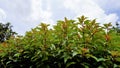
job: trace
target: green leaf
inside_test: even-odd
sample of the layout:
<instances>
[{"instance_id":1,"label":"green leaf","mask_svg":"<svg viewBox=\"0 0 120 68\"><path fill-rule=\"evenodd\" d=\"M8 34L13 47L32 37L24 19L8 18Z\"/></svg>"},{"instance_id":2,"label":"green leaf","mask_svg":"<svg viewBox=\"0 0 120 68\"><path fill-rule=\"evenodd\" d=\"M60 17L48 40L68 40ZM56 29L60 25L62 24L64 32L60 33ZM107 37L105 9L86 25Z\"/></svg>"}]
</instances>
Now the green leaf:
<instances>
[{"instance_id":1,"label":"green leaf","mask_svg":"<svg viewBox=\"0 0 120 68\"><path fill-rule=\"evenodd\" d=\"M99 58L98 57L97 62L106 61L108 59L103 58Z\"/></svg>"},{"instance_id":2,"label":"green leaf","mask_svg":"<svg viewBox=\"0 0 120 68\"><path fill-rule=\"evenodd\" d=\"M80 64L84 66L84 68L89 68L89 63L84 62Z\"/></svg>"},{"instance_id":3,"label":"green leaf","mask_svg":"<svg viewBox=\"0 0 120 68\"><path fill-rule=\"evenodd\" d=\"M64 53L63 58L64 58L64 62L65 64L68 60L69 59L73 58L69 55L70 54Z\"/></svg>"},{"instance_id":4,"label":"green leaf","mask_svg":"<svg viewBox=\"0 0 120 68\"><path fill-rule=\"evenodd\" d=\"M120 62L120 57L115 57L117 58L113 58L118 62Z\"/></svg>"},{"instance_id":5,"label":"green leaf","mask_svg":"<svg viewBox=\"0 0 120 68\"><path fill-rule=\"evenodd\" d=\"M77 55L79 53L75 51L72 53L72 55L73 57Z\"/></svg>"},{"instance_id":6,"label":"green leaf","mask_svg":"<svg viewBox=\"0 0 120 68\"><path fill-rule=\"evenodd\" d=\"M68 60L68 59L72 58L68 56L65 57L64 58L64 62L65 64Z\"/></svg>"},{"instance_id":7,"label":"green leaf","mask_svg":"<svg viewBox=\"0 0 120 68\"><path fill-rule=\"evenodd\" d=\"M71 65L77 63L75 62L68 62L65 68L67 68Z\"/></svg>"},{"instance_id":8,"label":"green leaf","mask_svg":"<svg viewBox=\"0 0 120 68\"><path fill-rule=\"evenodd\" d=\"M19 57L21 54L22 53L17 53L13 56L15 57Z\"/></svg>"}]
</instances>

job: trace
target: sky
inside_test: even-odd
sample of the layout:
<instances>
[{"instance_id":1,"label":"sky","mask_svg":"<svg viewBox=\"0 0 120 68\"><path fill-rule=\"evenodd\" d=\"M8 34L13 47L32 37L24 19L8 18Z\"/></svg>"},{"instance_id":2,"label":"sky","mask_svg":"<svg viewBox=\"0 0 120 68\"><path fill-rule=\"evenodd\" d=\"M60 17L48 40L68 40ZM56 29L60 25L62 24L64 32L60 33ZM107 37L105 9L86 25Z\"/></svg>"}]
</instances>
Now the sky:
<instances>
[{"instance_id":1,"label":"sky","mask_svg":"<svg viewBox=\"0 0 120 68\"><path fill-rule=\"evenodd\" d=\"M24 35L26 31L30 31L32 27L33 28L40 24L41 22L49 24L54 25L56 24L57 20L63 20L65 16L66 17L69 19L76 19L76 18L81 16L84 15L90 19L97 19L97 23L98 22L102 24L112 22L112 23L114 26L116 22L119 22L120 24L120 0L0 0L0 21L1 23L5 23L10 22L13 27L13 30L19 34L22 35Z\"/></svg>"}]
</instances>

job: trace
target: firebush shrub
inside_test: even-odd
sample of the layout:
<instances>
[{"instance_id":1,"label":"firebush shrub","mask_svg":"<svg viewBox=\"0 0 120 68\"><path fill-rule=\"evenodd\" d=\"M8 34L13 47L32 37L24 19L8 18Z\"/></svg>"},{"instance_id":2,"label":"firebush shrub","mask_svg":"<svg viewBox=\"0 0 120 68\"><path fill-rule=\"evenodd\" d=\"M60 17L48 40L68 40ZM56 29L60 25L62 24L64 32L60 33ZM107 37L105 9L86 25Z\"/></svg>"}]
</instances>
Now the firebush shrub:
<instances>
[{"instance_id":1,"label":"firebush shrub","mask_svg":"<svg viewBox=\"0 0 120 68\"><path fill-rule=\"evenodd\" d=\"M68 20L66 17L64 21L58 21L57 24L52 27L47 24L43 23L42 23L35 28L31 29L31 31L26 32L25 36L13 36L8 40L0 44L0 68L45 68L120 68L120 35L116 33L116 30L112 28L112 27L111 23L105 24L101 26L97 23L95 19L94 20L90 20L83 16L82 16L77 19L79 20Z\"/></svg>"}]
</instances>

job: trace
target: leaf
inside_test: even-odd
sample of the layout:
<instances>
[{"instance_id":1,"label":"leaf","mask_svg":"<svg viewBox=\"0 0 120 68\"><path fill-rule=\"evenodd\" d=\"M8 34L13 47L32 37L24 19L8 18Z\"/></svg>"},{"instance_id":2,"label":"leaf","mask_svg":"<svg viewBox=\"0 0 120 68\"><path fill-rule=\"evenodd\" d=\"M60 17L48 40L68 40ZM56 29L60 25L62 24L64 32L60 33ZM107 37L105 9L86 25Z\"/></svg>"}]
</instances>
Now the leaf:
<instances>
[{"instance_id":1,"label":"leaf","mask_svg":"<svg viewBox=\"0 0 120 68\"><path fill-rule=\"evenodd\" d=\"M97 68L104 68L102 65Z\"/></svg>"},{"instance_id":2,"label":"leaf","mask_svg":"<svg viewBox=\"0 0 120 68\"><path fill-rule=\"evenodd\" d=\"M89 24L90 20L87 20L84 22L87 26Z\"/></svg>"},{"instance_id":3,"label":"leaf","mask_svg":"<svg viewBox=\"0 0 120 68\"><path fill-rule=\"evenodd\" d=\"M88 58L90 58L90 57L96 60L97 61L98 60L97 57L94 56L90 54L88 54L84 55Z\"/></svg>"},{"instance_id":4,"label":"leaf","mask_svg":"<svg viewBox=\"0 0 120 68\"><path fill-rule=\"evenodd\" d=\"M120 57L115 57L117 58L113 58L118 62L120 62Z\"/></svg>"},{"instance_id":5,"label":"leaf","mask_svg":"<svg viewBox=\"0 0 120 68\"><path fill-rule=\"evenodd\" d=\"M67 64L65 68L67 68L71 65L77 63L75 62L71 62L67 63Z\"/></svg>"},{"instance_id":6,"label":"leaf","mask_svg":"<svg viewBox=\"0 0 120 68\"><path fill-rule=\"evenodd\" d=\"M9 61L5 63L7 64L5 65L7 65L13 61Z\"/></svg>"},{"instance_id":7,"label":"leaf","mask_svg":"<svg viewBox=\"0 0 120 68\"><path fill-rule=\"evenodd\" d=\"M51 45L50 49L53 50L56 48L54 44L51 44Z\"/></svg>"},{"instance_id":8,"label":"leaf","mask_svg":"<svg viewBox=\"0 0 120 68\"><path fill-rule=\"evenodd\" d=\"M72 53L72 55L73 57L77 55L79 53L75 51Z\"/></svg>"},{"instance_id":9,"label":"leaf","mask_svg":"<svg viewBox=\"0 0 120 68\"><path fill-rule=\"evenodd\" d=\"M89 58L90 58L90 57L94 59L98 62L105 61L109 59L101 58L97 58L97 57L90 54L86 54L86 57Z\"/></svg>"},{"instance_id":10,"label":"leaf","mask_svg":"<svg viewBox=\"0 0 120 68\"><path fill-rule=\"evenodd\" d=\"M22 53L17 53L13 56L15 57L19 57L21 54Z\"/></svg>"},{"instance_id":11,"label":"leaf","mask_svg":"<svg viewBox=\"0 0 120 68\"><path fill-rule=\"evenodd\" d=\"M89 63L83 62L84 63L80 63L85 67L83 68L89 68Z\"/></svg>"},{"instance_id":12,"label":"leaf","mask_svg":"<svg viewBox=\"0 0 120 68\"><path fill-rule=\"evenodd\" d=\"M69 59L73 58L70 56L68 55L70 54L64 53L63 58L64 58L64 62L65 64L68 60Z\"/></svg>"},{"instance_id":13,"label":"leaf","mask_svg":"<svg viewBox=\"0 0 120 68\"><path fill-rule=\"evenodd\" d=\"M97 61L97 62L106 61L107 59L102 58L98 58Z\"/></svg>"}]
</instances>

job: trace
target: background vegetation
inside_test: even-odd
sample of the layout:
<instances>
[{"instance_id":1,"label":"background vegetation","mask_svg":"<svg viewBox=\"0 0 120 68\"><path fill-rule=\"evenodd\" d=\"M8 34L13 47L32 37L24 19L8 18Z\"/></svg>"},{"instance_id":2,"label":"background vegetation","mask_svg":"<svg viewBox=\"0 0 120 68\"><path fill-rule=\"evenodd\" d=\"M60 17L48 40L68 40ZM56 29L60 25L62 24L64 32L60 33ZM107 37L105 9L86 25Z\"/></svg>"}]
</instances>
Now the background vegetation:
<instances>
[{"instance_id":1,"label":"background vegetation","mask_svg":"<svg viewBox=\"0 0 120 68\"><path fill-rule=\"evenodd\" d=\"M1 43L0 46L0 67L3 68L17 68L15 67L24 68L120 68L120 36L119 32L117 32L116 28L111 28L114 27L110 24L112 23L105 24L102 26L99 25L99 23L97 23L95 19L93 20L88 20L86 17L82 16L77 19L79 20L68 20L66 17L64 21L58 21L56 25L51 29L49 29L49 25L47 24L42 23L35 28L34 28L30 31L26 32L25 36L15 36L11 35L11 37L7 40Z\"/></svg>"}]
</instances>

